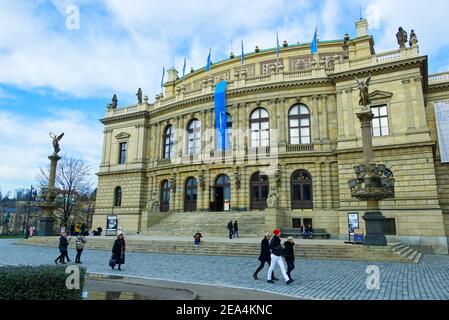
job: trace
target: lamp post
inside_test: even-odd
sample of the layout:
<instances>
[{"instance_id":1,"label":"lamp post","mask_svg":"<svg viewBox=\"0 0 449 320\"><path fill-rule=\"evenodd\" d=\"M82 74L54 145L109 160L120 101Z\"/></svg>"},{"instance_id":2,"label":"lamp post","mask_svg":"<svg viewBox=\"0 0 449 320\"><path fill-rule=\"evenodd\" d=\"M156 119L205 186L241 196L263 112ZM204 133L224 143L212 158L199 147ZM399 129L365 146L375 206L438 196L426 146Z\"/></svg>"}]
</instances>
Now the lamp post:
<instances>
[{"instance_id":1,"label":"lamp post","mask_svg":"<svg viewBox=\"0 0 449 320\"><path fill-rule=\"evenodd\" d=\"M372 121L374 116L369 106L370 105L368 88L371 75L366 82L361 82L356 79L359 84L361 112L356 114L361 123L363 151L363 162L354 166L354 171L356 178L348 181L348 186L351 192L351 197L367 202L367 211L363 217L366 223L366 235L364 241L365 245L383 246L387 245L384 229L385 218L379 210L378 205L380 201L389 198L394 198L394 179L386 168L386 165L382 163L375 163L374 160L372 140Z\"/></svg>"}]
</instances>

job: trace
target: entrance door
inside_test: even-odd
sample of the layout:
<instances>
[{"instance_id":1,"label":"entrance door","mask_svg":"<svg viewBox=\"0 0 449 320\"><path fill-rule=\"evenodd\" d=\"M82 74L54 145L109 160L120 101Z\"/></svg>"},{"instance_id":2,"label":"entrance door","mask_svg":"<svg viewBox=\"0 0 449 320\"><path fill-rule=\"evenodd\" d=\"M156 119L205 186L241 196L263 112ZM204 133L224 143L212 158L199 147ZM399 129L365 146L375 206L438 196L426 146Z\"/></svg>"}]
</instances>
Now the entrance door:
<instances>
[{"instance_id":1,"label":"entrance door","mask_svg":"<svg viewBox=\"0 0 449 320\"><path fill-rule=\"evenodd\" d=\"M226 175L221 175L217 177L215 184L214 202L215 204L215 211L221 212L230 209L229 205L230 203L230 178Z\"/></svg>"},{"instance_id":2,"label":"entrance door","mask_svg":"<svg viewBox=\"0 0 449 320\"><path fill-rule=\"evenodd\" d=\"M197 182L195 178L190 178L186 181L185 188L185 192L184 211L187 212L191 212L196 211L197 207Z\"/></svg>"},{"instance_id":3,"label":"entrance door","mask_svg":"<svg viewBox=\"0 0 449 320\"><path fill-rule=\"evenodd\" d=\"M259 174L261 172L256 172L251 178L251 210L263 210L267 208L267 200L269 192L269 180L268 176Z\"/></svg>"}]
</instances>

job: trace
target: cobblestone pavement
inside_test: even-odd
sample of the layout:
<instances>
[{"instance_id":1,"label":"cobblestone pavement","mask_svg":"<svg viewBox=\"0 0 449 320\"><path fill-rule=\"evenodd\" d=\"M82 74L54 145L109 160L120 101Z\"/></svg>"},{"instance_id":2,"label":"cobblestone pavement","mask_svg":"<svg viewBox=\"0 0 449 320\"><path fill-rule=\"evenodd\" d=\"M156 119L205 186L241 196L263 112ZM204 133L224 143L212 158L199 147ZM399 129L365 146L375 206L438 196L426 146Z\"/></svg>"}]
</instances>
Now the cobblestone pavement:
<instances>
[{"instance_id":1,"label":"cobblestone pavement","mask_svg":"<svg viewBox=\"0 0 449 320\"><path fill-rule=\"evenodd\" d=\"M424 255L420 264L377 263L351 261L295 259L296 268L291 275L296 281L287 286L282 280L273 285L266 282L267 265L260 273L258 282L251 277L258 265L258 259L243 257L224 257L145 253L127 253L123 271L112 270L108 266L110 253L106 251L84 250L82 257L83 265L90 272L130 276L152 279L241 288L268 292L306 299L380 300L449 300L449 256ZM0 265L30 265L53 264L59 250L52 248L14 245L14 240L0 240ZM366 272L367 266L378 266L380 273L380 289L368 290L366 284L368 276ZM74 260L76 251L72 249L69 253L70 259ZM277 277L282 278L277 267L275 271Z\"/></svg>"}]
</instances>

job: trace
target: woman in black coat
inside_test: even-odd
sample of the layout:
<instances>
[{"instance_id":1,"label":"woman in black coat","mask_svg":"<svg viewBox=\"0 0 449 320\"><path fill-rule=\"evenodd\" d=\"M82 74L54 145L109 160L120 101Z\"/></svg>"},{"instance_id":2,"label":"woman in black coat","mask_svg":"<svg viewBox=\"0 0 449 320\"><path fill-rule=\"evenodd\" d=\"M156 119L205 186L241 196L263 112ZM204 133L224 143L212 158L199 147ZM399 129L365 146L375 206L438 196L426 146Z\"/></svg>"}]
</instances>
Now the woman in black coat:
<instances>
[{"instance_id":1,"label":"woman in black coat","mask_svg":"<svg viewBox=\"0 0 449 320\"><path fill-rule=\"evenodd\" d=\"M264 238L262 239L261 244L261 252L259 257L259 261L261 262L255 273L253 274L253 278L258 281L257 275L263 268L266 262L267 262L270 267L271 259L271 254L269 244L270 238L271 240L271 235L267 233L266 233ZM271 278L274 280L278 280L274 275L274 271Z\"/></svg>"},{"instance_id":2,"label":"woman in black coat","mask_svg":"<svg viewBox=\"0 0 449 320\"><path fill-rule=\"evenodd\" d=\"M118 270L121 270L121 264L125 264L125 241L123 235L124 234L119 234L117 239L115 241L112 250L112 259L114 260L114 264L111 266L113 270L115 268L115 264L118 264Z\"/></svg>"},{"instance_id":3,"label":"woman in black coat","mask_svg":"<svg viewBox=\"0 0 449 320\"><path fill-rule=\"evenodd\" d=\"M288 237L287 241L284 242L284 248L285 246L284 253L284 257L287 264L287 272L286 272L290 280L292 280L291 276L291 272L295 267L294 260L295 262L294 253L294 247L293 249L294 244L293 237Z\"/></svg>"}]
</instances>

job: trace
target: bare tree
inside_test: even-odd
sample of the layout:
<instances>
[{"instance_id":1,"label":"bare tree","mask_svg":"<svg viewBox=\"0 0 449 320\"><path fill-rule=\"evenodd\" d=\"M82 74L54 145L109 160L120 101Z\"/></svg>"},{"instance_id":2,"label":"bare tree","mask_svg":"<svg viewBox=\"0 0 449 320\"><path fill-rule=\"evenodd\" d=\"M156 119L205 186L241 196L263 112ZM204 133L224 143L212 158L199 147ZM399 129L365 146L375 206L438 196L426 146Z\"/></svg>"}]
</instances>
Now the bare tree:
<instances>
[{"instance_id":1,"label":"bare tree","mask_svg":"<svg viewBox=\"0 0 449 320\"><path fill-rule=\"evenodd\" d=\"M89 180L90 168L86 161L72 157L63 156L58 163L56 172L55 187L57 194L56 200L57 206L56 210L54 212L54 217L61 221L61 225L66 225L69 219L75 211L82 209L82 202L86 195L89 195L91 191L91 183ZM41 188L47 188L49 180L50 168L49 166L46 170L40 169L40 174L38 177Z\"/></svg>"}]
</instances>

